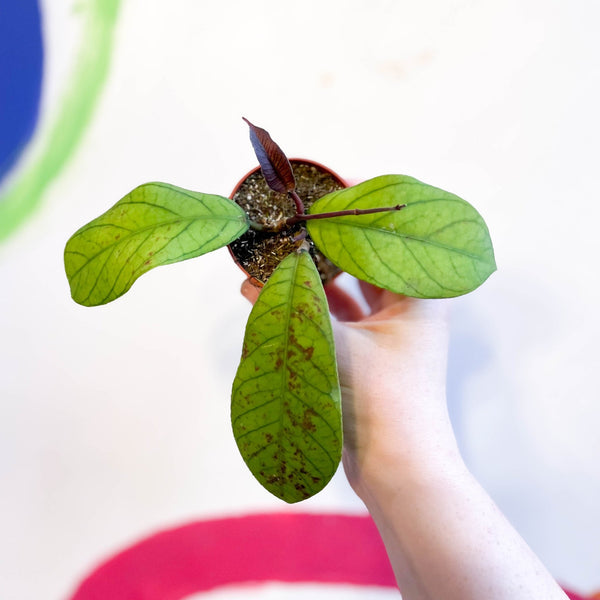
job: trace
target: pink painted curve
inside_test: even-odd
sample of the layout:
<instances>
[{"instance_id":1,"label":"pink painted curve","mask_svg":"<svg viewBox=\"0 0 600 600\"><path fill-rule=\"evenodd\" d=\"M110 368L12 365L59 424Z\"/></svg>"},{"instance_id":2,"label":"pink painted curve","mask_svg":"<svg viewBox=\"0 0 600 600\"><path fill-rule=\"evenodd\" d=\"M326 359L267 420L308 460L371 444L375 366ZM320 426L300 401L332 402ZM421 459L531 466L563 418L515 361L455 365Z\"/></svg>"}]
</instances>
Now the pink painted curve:
<instances>
[{"instance_id":1,"label":"pink painted curve","mask_svg":"<svg viewBox=\"0 0 600 600\"><path fill-rule=\"evenodd\" d=\"M82 581L69 600L180 600L190 595L234 584L257 584L266 582L350 584L362 586L396 587L395 579L384 547L371 517L333 514L306 514L293 512L264 514L200 521L157 533L131 546L103 563ZM567 591L570 600L586 600L581 596Z\"/></svg>"},{"instance_id":2,"label":"pink painted curve","mask_svg":"<svg viewBox=\"0 0 600 600\"><path fill-rule=\"evenodd\" d=\"M192 594L231 584L273 581L286 582L342 583L369 586L395 587L395 579L383 545L370 517L330 514L283 513L279 514L263 514L196 522L156 534L119 553L100 566L81 583L70 600L178 600Z\"/></svg>"}]
</instances>

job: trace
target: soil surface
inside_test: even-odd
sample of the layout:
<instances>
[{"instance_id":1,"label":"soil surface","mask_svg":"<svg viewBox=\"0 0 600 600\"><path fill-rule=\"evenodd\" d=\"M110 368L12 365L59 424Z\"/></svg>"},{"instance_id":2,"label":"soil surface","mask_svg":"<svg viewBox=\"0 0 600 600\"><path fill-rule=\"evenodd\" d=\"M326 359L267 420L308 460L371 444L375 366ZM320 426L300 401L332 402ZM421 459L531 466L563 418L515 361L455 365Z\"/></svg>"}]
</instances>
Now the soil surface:
<instances>
[{"instance_id":1,"label":"soil surface","mask_svg":"<svg viewBox=\"0 0 600 600\"><path fill-rule=\"evenodd\" d=\"M261 284L265 283L281 260L294 251L302 244L304 233L310 245L310 253L318 269L324 285L341 271L317 250L305 230L304 223L300 223L280 232L264 232L250 229L242 236L230 244L230 249L234 257L246 272ZM237 188L231 198L245 210L251 220L266 225L274 224L284 218L295 216L295 206L293 200L285 194L275 192L269 188L259 168L247 177ZM331 192L346 187L340 179L319 165L296 159L290 160L296 181L296 191L302 200L306 210L318 199Z\"/></svg>"}]
</instances>

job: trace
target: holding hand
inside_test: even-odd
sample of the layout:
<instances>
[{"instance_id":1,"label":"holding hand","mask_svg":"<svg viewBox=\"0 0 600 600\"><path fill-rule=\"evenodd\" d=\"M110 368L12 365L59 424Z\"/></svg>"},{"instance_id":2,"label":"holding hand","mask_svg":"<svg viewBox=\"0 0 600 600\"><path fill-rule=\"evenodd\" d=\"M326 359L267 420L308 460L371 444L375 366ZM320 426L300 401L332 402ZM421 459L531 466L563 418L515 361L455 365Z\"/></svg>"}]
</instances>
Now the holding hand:
<instances>
[{"instance_id":1,"label":"holding hand","mask_svg":"<svg viewBox=\"0 0 600 600\"><path fill-rule=\"evenodd\" d=\"M334 284L329 284L326 289L331 311L340 321L333 322L341 388L344 431L344 467L351 486L364 502L379 529L404 600L568 600L565 594L466 468L459 453L447 411L445 389L448 337L447 300L422 300L403 297L361 282L359 286L370 311L365 314L355 299ZM260 291L248 281L241 286L243 295L254 303Z\"/></svg>"}]
</instances>

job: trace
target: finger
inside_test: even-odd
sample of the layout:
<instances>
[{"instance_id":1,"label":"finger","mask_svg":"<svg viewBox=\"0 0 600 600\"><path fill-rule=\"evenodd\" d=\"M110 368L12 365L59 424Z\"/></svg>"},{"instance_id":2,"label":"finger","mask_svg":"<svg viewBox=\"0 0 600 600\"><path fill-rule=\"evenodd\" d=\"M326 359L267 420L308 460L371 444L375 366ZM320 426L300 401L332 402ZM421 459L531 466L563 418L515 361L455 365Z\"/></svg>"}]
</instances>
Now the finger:
<instances>
[{"instance_id":1,"label":"finger","mask_svg":"<svg viewBox=\"0 0 600 600\"><path fill-rule=\"evenodd\" d=\"M357 321L363 319L365 316L360 306L352 296L340 288L333 282L324 287L327 297L331 313L338 319L342 321Z\"/></svg>"},{"instance_id":2,"label":"finger","mask_svg":"<svg viewBox=\"0 0 600 600\"><path fill-rule=\"evenodd\" d=\"M379 310L382 310L390 306L401 303L410 303L410 301L415 299L409 300L409 297L386 290L381 290L381 294L379 298Z\"/></svg>"},{"instance_id":3,"label":"finger","mask_svg":"<svg viewBox=\"0 0 600 600\"><path fill-rule=\"evenodd\" d=\"M246 279L242 284L241 289L241 294L253 305L256 301L260 293L261 289L253 283L251 279Z\"/></svg>"},{"instance_id":4,"label":"finger","mask_svg":"<svg viewBox=\"0 0 600 600\"><path fill-rule=\"evenodd\" d=\"M365 319L368 321L379 320L396 317L407 312L414 309L414 303L419 300L412 298L367 284L362 284L361 288L371 308L371 314Z\"/></svg>"},{"instance_id":5,"label":"finger","mask_svg":"<svg viewBox=\"0 0 600 600\"><path fill-rule=\"evenodd\" d=\"M359 286L362 293L372 313L376 312L380 309L381 305L381 298L384 291L383 289L375 286L366 282L359 280Z\"/></svg>"}]
</instances>

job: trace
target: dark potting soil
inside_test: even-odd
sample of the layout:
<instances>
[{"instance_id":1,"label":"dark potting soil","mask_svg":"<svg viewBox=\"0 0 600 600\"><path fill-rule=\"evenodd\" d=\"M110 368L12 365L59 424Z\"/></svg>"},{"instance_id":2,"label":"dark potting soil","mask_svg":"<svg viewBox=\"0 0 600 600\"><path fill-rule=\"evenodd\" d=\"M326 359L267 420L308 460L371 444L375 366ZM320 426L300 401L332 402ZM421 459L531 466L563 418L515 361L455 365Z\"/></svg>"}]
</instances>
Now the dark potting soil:
<instances>
[{"instance_id":1,"label":"dark potting soil","mask_svg":"<svg viewBox=\"0 0 600 600\"><path fill-rule=\"evenodd\" d=\"M302 244L302 233L304 229L304 223L299 223L281 232L264 232L250 229L242 236L230 244L230 249L237 260L247 273L261 283L265 283L281 260L294 251ZM283 218L292 217L296 212L293 200L285 194L275 192L269 188L260 170L247 177L237 190L232 199L243 208L251 220L266 225L276 223ZM337 178L317 165L295 159L290 160L296 181L296 191L302 200L306 210L318 199L327 194L344 187ZM316 249L310 237L306 234L306 239L310 245L310 253L325 284L341 271Z\"/></svg>"}]
</instances>

